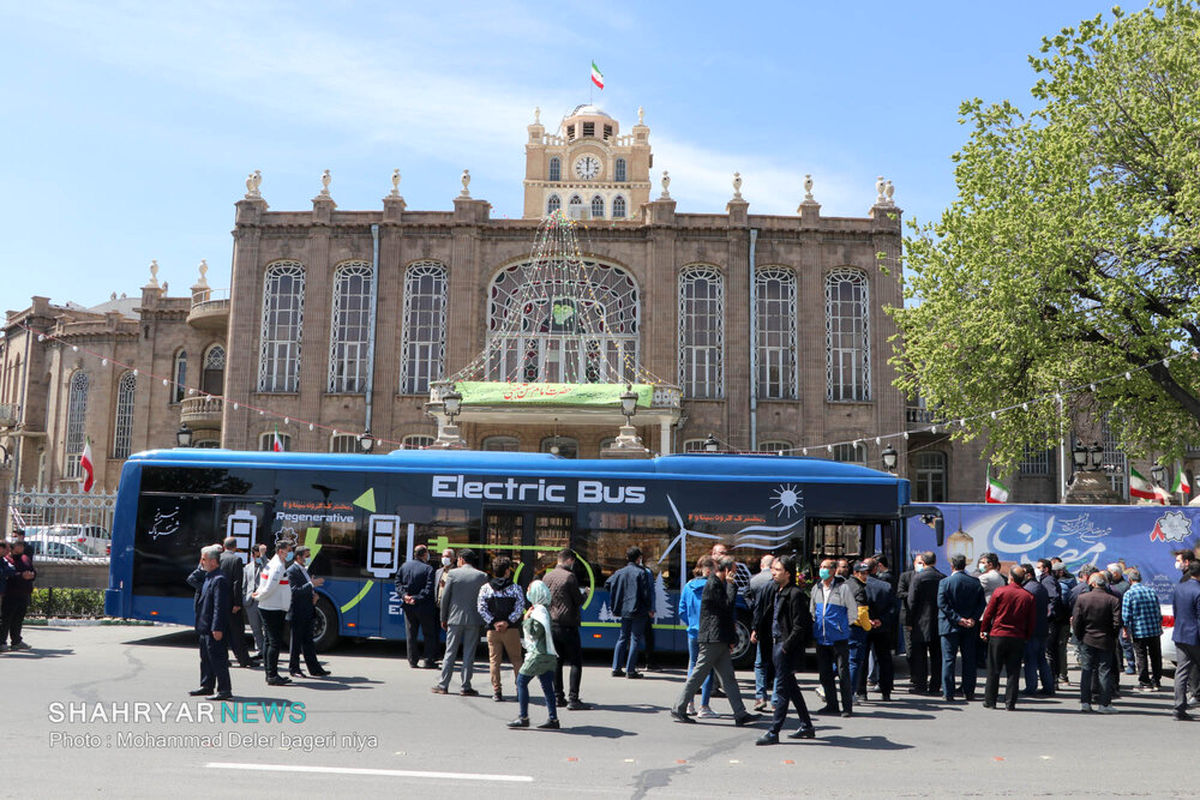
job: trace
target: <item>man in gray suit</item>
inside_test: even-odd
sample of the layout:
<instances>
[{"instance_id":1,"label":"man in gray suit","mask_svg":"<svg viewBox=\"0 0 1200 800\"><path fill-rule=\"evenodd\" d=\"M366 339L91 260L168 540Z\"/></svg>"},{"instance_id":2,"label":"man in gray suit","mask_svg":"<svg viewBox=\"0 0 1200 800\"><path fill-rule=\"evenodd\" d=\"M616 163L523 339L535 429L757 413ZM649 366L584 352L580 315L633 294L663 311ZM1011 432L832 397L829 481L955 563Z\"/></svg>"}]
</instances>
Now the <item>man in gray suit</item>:
<instances>
[{"instance_id":1,"label":"man in gray suit","mask_svg":"<svg viewBox=\"0 0 1200 800\"><path fill-rule=\"evenodd\" d=\"M487 575L478 569L478 555L470 549L464 549L458 555L458 567L446 574L440 609L440 620L442 628L447 631L445 654L440 681L430 690L435 694L446 694L454 670L455 658L461 646L462 652L462 684L461 695L466 696L477 696L478 692L471 687L475 652L484 622L477 609L477 602L481 586L487 582Z\"/></svg>"}]
</instances>

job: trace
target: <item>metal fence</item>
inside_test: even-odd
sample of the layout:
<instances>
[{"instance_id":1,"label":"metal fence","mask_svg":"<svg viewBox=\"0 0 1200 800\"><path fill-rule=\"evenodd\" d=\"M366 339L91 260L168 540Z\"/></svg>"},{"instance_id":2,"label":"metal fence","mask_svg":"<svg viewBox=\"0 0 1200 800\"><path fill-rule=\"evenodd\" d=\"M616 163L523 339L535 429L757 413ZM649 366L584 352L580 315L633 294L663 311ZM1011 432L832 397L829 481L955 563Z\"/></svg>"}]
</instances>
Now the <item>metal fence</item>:
<instances>
[{"instance_id":1,"label":"metal fence","mask_svg":"<svg viewBox=\"0 0 1200 800\"><path fill-rule=\"evenodd\" d=\"M39 562L92 564L107 562L111 541L112 522L117 493L65 491L46 491L21 487L10 494L10 525L15 529L25 529L26 538Z\"/></svg>"}]
</instances>

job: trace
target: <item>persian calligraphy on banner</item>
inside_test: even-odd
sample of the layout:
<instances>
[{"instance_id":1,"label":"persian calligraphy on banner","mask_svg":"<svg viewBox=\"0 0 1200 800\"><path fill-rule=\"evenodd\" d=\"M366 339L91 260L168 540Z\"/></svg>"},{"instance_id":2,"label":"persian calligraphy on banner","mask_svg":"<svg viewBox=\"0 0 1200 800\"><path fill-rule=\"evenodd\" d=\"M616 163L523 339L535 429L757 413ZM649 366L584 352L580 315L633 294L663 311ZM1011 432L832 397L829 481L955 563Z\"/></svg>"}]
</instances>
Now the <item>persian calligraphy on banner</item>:
<instances>
[{"instance_id":1,"label":"persian calligraphy on banner","mask_svg":"<svg viewBox=\"0 0 1200 800\"><path fill-rule=\"evenodd\" d=\"M578 384L463 381L456 384L456 388L463 396L462 405L467 406L481 406L503 404L555 405L606 407L620 408L620 396L626 392L625 384ZM632 391L638 396L637 407L650 408L654 388L649 384L633 384Z\"/></svg>"}]
</instances>

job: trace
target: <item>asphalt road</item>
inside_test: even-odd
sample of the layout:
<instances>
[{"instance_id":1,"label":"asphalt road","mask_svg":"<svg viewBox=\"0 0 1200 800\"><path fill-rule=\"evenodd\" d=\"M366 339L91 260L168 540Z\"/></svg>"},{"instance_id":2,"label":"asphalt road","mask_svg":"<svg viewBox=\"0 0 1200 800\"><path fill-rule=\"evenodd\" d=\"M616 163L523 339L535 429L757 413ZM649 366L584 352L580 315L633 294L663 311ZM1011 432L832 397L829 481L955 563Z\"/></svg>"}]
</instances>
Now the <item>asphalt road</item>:
<instances>
[{"instance_id":1,"label":"asphalt road","mask_svg":"<svg viewBox=\"0 0 1200 800\"><path fill-rule=\"evenodd\" d=\"M561 713L562 731L507 730L517 704L491 701L485 659L476 666L477 698L431 695L435 672L409 669L402 644L376 641L341 648L324 657L331 678L302 680L283 688L266 687L261 672L233 669L234 704L208 704L186 695L199 681L194 635L178 626L26 628L32 651L0 654L3 685L0 748L20 765L0 781L0 797L153 797L373 796L418 792L424 798L464 796L511 797L837 797L1088 796L1195 797L1196 787L1181 776L1194 774L1200 723L1174 722L1169 713L1169 690L1157 695L1127 693L1117 716L1082 715L1076 698L1023 700L1016 713L938 702L897 692L892 702L859 705L853 718L818 718L816 740L755 747L761 728L734 728L725 700L713 700L725 718L687 726L672 722L665 710L681 687L681 663L637 681L613 678L598 657L584 671L583 694L595 710ZM800 678L810 708L818 708L811 672ZM546 717L541 705L530 710L535 725ZM512 698L512 675L505 670L505 691ZM743 688L752 690L752 674L741 673Z\"/></svg>"}]
</instances>

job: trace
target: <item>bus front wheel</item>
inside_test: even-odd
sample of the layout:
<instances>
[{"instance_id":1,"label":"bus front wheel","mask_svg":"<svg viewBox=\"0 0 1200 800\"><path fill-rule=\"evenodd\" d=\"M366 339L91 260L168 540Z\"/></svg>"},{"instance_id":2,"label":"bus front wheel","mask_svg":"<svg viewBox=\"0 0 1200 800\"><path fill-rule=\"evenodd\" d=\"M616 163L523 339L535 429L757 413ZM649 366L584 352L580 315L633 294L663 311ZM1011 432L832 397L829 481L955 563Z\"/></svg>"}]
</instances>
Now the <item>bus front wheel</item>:
<instances>
[{"instance_id":1,"label":"bus front wheel","mask_svg":"<svg viewBox=\"0 0 1200 800\"><path fill-rule=\"evenodd\" d=\"M318 652L325 652L333 648L339 640L339 628L336 610L328 598L321 596L316 604L313 623L314 627L313 635L315 647Z\"/></svg>"}]
</instances>

